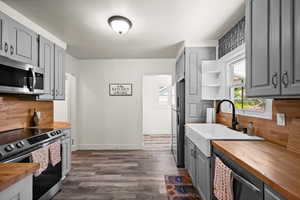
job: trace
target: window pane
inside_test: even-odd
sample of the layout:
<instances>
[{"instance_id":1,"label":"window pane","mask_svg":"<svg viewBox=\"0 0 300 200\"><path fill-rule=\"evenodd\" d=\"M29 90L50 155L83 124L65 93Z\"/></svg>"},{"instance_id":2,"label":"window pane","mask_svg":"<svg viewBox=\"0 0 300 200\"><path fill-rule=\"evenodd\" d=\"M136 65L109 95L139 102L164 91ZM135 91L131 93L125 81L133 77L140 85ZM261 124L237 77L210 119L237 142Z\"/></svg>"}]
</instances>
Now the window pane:
<instances>
[{"instance_id":1,"label":"window pane","mask_svg":"<svg viewBox=\"0 0 300 200\"><path fill-rule=\"evenodd\" d=\"M232 85L240 85L245 83L245 78L246 74L245 72L246 68L245 63L245 59L242 60L233 64L233 76Z\"/></svg>"},{"instance_id":2,"label":"window pane","mask_svg":"<svg viewBox=\"0 0 300 200\"><path fill-rule=\"evenodd\" d=\"M158 101L159 105L168 105L169 99L169 88L167 87L161 86L159 89Z\"/></svg>"},{"instance_id":3,"label":"window pane","mask_svg":"<svg viewBox=\"0 0 300 200\"><path fill-rule=\"evenodd\" d=\"M238 88L234 88L234 104L237 109L243 109L243 100L242 93L243 95L242 90L243 90L242 87L236 87Z\"/></svg>"},{"instance_id":4,"label":"window pane","mask_svg":"<svg viewBox=\"0 0 300 200\"><path fill-rule=\"evenodd\" d=\"M244 95L243 102L243 109L250 110L264 111L265 110L266 100L261 98L246 98L245 89L244 92L243 97Z\"/></svg>"}]
</instances>

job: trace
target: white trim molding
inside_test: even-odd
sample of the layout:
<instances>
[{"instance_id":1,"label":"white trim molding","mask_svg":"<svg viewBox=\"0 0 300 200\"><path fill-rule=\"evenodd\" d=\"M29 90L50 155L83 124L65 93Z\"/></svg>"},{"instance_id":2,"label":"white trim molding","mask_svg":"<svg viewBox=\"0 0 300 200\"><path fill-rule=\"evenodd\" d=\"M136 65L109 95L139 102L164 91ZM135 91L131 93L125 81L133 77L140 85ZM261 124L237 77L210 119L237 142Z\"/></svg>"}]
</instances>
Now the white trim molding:
<instances>
[{"instance_id":1,"label":"white trim molding","mask_svg":"<svg viewBox=\"0 0 300 200\"><path fill-rule=\"evenodd\" d=\"M224 56L218 60L219 64L226 68L226 82L228 93L227 97L232 100L231 92L232 94L231 87L231 80L230 69L229 69L232 64L233 63L239 60L244 59L246 58L245 53L245 43L234 50ZM245 116L261 118L268 119L272 120L273 115L272 114L272 104L273 100L271 99L266 99L266 106L264 111L244 110L237 110L237 114ZM230 104L225 102L225 103L221 105L222 112L229 113L231 113L231 106Z\"/></svg>"},{"instance_id":2,"label":"white trim molding","mask_svg":"<svg viewBox=\"0 0 300 200\"><path fill-rule=\"evenodd\" d=\"M57 37L40 26L32 21L16 10L9 6L7 4L0 0L0 11L7 15L21 24L34 31L51 41L57 45L65 49L67 48L67 44L63 41Z\"/></svg>"}]
</instances>

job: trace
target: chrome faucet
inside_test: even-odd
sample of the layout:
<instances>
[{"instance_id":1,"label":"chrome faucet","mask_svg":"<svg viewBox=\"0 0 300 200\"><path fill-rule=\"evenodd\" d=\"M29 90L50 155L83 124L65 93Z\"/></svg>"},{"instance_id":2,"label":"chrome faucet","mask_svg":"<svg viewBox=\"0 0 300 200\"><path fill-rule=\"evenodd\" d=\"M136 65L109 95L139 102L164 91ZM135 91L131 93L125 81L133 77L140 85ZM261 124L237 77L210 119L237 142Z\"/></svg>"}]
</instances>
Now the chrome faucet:
<instances>
[{"instance_id":1,"label":"chrome faucet","mask_svg":"<svg viewBox=\"0 0 300 200\"><path fill-rule=\"evenodd\" d=\"M237 120L237 119L235 111L235 106L234 104L231 100L225 99L223 100L222 100L218 103L216 113L219 113L220 111L221 104L224 102L229 102L232 106L232 124L231 128L234 130L237 130L236 126L239 124Z\"/></svg>"}]
</instances>

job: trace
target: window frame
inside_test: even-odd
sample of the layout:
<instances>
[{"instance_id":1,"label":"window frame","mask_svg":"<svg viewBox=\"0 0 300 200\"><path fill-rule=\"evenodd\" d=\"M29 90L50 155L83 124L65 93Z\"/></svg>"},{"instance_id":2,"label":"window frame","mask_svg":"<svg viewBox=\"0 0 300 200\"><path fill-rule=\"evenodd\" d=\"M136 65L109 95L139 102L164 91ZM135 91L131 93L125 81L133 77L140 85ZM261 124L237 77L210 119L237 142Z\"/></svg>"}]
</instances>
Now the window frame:
<instances>
[{"instance_id":1,"label":"window frame","mask_svg":"<svg viewBox=\"0 0 300 200\"><path fill-rule=\"evenodd\" d=\"M228 72L225 74L226 78L226 82L228 94L228 98L231 100L234 100L233 93L234 88L241 87L245 86L244 87L246 88L245 83L238 85L232 85L232 69L233 71L232 66L236 63L240 62L241 60L246 59L245 49L245 45L241 45L241 46L224 56L219 60L224 66L227 69L224 71ZM246 109L236 109L237 113L237 114L245 116L262 118L267 119L272 119L273 115L272 114L272 99L266 99L266 103L264 111L260 110ZM222 111L222 112L231 113L231 104L225 102L221 107Z\"/></svg>"}]
</instances>

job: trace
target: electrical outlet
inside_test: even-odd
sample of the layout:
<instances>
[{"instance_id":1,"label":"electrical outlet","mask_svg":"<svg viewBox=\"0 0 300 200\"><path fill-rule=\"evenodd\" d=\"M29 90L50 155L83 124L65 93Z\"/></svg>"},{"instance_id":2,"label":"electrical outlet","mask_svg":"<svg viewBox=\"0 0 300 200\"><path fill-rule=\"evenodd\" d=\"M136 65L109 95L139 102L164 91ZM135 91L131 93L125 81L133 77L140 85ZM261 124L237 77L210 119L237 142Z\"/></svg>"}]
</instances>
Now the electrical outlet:
<instances>
[{"instance_id":1,"label":"electrical outlet","mask_svg":"<svg viewBox=\"0 0 300 200\"><path fill-rule=\"evenodd\" d=\"M285 120L285 114L283 113L277 113L277 125L280 126L285 126L286 125Z\"/></svg>"}]
</instances>

